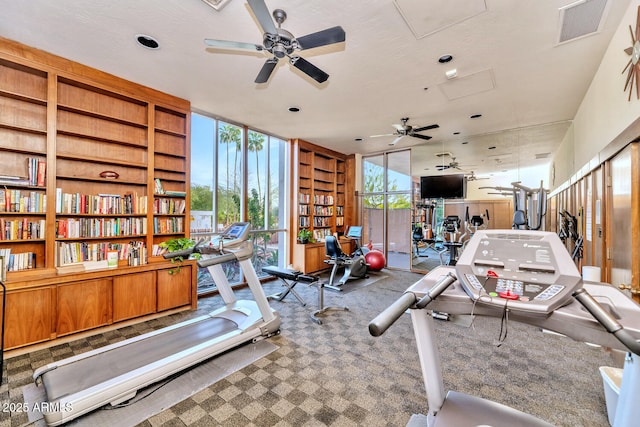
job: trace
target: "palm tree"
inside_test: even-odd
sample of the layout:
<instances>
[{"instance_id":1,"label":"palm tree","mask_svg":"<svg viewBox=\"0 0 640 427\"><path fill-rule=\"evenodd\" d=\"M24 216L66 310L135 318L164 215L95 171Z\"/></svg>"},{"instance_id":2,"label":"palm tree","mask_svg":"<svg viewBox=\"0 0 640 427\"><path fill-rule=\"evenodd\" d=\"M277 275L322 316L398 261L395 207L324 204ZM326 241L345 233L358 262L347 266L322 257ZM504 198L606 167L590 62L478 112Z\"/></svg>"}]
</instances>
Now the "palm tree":
<instances>
[{"instance_id":1,"label":"palm tree","mask_svg":"<svg viewBox=\"0 0 640 427\"><path fill-rule=\"evenodd\" d=\"M248 139L248 150L255 152L256 164L257 189L258 193L258 200L262 201L262 198L260 182L259 163L259 152L263 150L264 146L265 139L265 135L255 132L249 132Z\"/></svg>"},{"instance_id":2,"label":"palm tree","mask_svg":"<svg viewBox=\"0 0 640 427\"><path fill-rule=\"evenodd\" d=\"M236 150L236 158L234 161L234 185L232 191L236 191L237 181L236 183L237 175L237 153L239 150L241 139L240 132L240 128L238 127L227 124L222 124L219 130L219 142L222 143L227 144L226 157L226 192L228 196L230 192L229 189L229 145L235 142Z\"/></svg>"}]
</instances>

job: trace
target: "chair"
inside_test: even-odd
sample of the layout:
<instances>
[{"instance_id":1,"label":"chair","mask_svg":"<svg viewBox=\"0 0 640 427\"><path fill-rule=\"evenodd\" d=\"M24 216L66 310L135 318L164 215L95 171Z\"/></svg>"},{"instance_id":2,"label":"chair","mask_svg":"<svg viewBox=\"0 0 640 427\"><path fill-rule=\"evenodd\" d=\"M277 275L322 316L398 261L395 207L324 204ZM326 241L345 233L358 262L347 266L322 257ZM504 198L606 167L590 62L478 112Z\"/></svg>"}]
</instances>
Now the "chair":
<instances>
[{"instance_id":1,"label":"chair","mask_svg":"<svg viewBox=\"0 0 640 427\"><path fill-rule=\"evenodd\" d=\"M340 291L340 287L345 284L348 280L368 277L367 272L368 267L364 255L356 252L352 257L344 253L338 241L337 237L330 235L325 237L325 247L326 255L329 259L323 262L333 266L330 275L329 282L325 287ZM344 267L344 274L337 284L334 284L335 275L339 267Z\"/></svg>"},{"instance_id":2,"label":"chair","mask_svg":"<svg viewBox=\"0 0 640 427\"><path fill-rule=\"evenodd\" d=\"M514 229L527 228L527 219L524 211L520 210L516 210L514 213L513 219L513 223L512 228Z\"/></svg>"},{"instance_id":3,"label":"chair","mask_svg":"<svg viewBox=\"0 0 640 427\"><path fill-rule=\"evenodd\" d=\"M331 272L329 281L329 285L333 285L335 275L339 267L344 266L346 261L347 256L342 250L337 238L331 235L327 235L329 236L325 236L325 248L326 256L330 259L324 261L333 266Z\"/></svg>"},{"instance_id":4,"label":"chair","mask_svg":"<svg viewBox=\"0 0 640 427\"><path fill-rule=\"evenodd\" d=\"M423 229L420 225L415 225L413 229L412 238L414 244L415 250L415 257L419 257L422 256L426 257L426 255L420 255L419 247L419 243L422 243L424 240L423 233Z\"/></svg>"}]
</instances>

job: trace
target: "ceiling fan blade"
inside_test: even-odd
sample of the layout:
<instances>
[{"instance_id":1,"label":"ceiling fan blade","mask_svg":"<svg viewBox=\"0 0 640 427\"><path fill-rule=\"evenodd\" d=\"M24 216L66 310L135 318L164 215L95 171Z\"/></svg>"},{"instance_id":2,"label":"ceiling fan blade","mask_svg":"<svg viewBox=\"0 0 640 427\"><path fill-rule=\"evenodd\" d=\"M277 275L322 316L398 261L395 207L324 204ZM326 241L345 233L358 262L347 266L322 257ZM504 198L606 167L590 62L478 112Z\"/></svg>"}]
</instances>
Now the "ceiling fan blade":
<instances>
[{"instance_id":1,"label":"ceiling fan blade","mask_svg":"<svg viewBox=\"0 0 640 427\"><path fill-rule=\"evenodd\" d=\"M422 127L413 129L414 132L420 132L426 130L434 129L439 128L439 126L438 124L434 124L432 125L424 126Z\"/></svg>"},{"instance_id":2,"label":"ceiling fan blade","mask_svg":"<svg viewBox=\"0 0 640 427\"><path fill-rule=\"evenodd\" d=\"M411 136L417 138L427 140L433 139L432 138L431 136L423 135L412 133Z\"/></svg>"},{"instance_id":3,"label":"ceiling fan blade","mask_svg":"<svg viewBox=\"0 0 640 427\"><path fill-rule=\"evenodd\" d=\"M264 49L263 46L250 43L239 42L222 40L208 39L203 40L207 46L216 48L233 49L245 49L250 50L261 51Z\"/></svg>"},{"instance_id":4,"label":"ceiling fan blade","mask_svg":"<svg viewBox=\"0 0 640 427\"><path fill-rule=\"evenodd\" d=\"M315 80L319 83L325 82L329 77L329 75L301 57L297 56L290 57L290 63L295 67Z\"/></svg>"},{"instance_id":5,"label":"ceiling fan blade","mask_svg":"<svg viewBox=\"0 0 640 427\"><path fill-rule=\"evenodd\" d=\"M271 58L266 61L260 71L255 80L256 84L266 83L269 79L278 62L277 58Z\"/></svg>"},{"instance_id":6,"label":"ceiling fan blade","mask_svg":"<svg viewBox=\"0 0 640 427\"><path fill-rule=\"evenodd\" d=\"M390 133L392 134L383 134L373 135L369 137L371 138L382 137L391 136L398 135L394 133Z\"/></svg>"},{"instance_id":7,"label":"ceiling fan blade","mask_svg":"<svg viewBox=\"0 0 640 427\"><path fill-rule=\"evenodd\" d=\"M300 37L296 39L301 50L344 42L346 38L345 32L342 27L337 26Z\"/></svg>"},{"instance_id":8,"label":"ceiling fan blade","mask_svg":"<svg viewBox=\"0 0 640 427\"><path fill-rule=\"evenodd\" d=\"M277 30L275 24L267 7L264 0L247 0L249 5L260 24L264 33L277 34Z\"/></svg>"},{"instance_id":9,"label":"ceiling fan blade","mask_svg":"<svg viewBox=\"0 0 640 427\"><path fill-rule=\"evenodd\" d=\"M405 137L405 135L402 135L396 138L390 143L388 144L391 146L395 146L401 139Z\"/></svg>"}]
</instances>

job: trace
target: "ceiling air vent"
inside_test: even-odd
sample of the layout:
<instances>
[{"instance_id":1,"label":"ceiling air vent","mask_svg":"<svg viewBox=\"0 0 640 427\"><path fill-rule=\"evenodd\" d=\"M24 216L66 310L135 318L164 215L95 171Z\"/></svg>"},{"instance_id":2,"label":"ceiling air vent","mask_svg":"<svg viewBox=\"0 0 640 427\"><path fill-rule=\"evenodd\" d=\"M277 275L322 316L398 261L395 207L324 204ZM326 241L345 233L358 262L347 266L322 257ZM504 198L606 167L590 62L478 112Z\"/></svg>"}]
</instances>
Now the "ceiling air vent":
<instances>
[{"instance_id":1,"label":"ceiling air vent","mask_svg":"<svg viewBox=\"0 0 640 427\"><path fill-rule=\"evenodd\" d=\"M231 1L232 0L203 0L203 2L204 2L216 10L221 10L225 5Z\"/></svg>"},{"instance_id":2,"label":"ceiling air vent","mask_svg":"<svg viewBox=\"0 0 640 427\"><path fill-rule=\"evenodd\" d=\"M450 152L438 152L440 153L435 153L435 156L440 158L445 157L452 157L452 153Z\"/></svg>"},{"instance_id":3,"label":"ceiling air vent","mask_svg":"<svg viewBox=\"0 0 640 427\"><path fill-rule=\"evenodd\" d=\"M605 20L609 4L609 0L581 0L559 9L560 15L560 25L558 39L558 45L567 42L599 32Z\"/></svg>"}]
</instances>

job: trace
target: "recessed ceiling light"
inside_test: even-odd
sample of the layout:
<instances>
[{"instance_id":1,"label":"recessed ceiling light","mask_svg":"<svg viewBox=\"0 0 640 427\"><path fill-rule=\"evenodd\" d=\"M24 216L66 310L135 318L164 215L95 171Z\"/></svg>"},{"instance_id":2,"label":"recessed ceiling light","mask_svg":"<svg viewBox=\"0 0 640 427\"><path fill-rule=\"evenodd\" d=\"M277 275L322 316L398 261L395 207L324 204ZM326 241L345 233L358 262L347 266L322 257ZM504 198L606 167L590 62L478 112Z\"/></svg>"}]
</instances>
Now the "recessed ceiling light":
<instances>
[{"instance_id":1,"label":"recessed ceiling light","mask_svg":"<svg viewBox=\"0 0 640 427\"><path fill-rule=\"evenodd\" d=\"M482 114L473 114L475 115L471 115L470 118L473 119L482 117Z\"/></svg>"},{"instance_id":2,"label":"recessed ceiling light","mask_svg":"<svg viewBox=\"0 0 640 427\"><path fill-rule=\"evenodd\" d=\"M490 150L496 149L496 146L491 146L487 148Z\"/></svg>"},{"instance_id":3,"label":"recessed ceiling light","mask_svg":"<svg viewBox=\"0 0 640 427\"><path fill-rule=\"evenodd\" d=\"M291 112L299 112L300 110L300 108L296 107L289 107L288 111L289 110Z\"/></svg>"},{"instance_id":4,"label":"recessed ceiling light","mask_svg":"<svg viewBox=\"0 0 640 427\"><path fill-rule=\"evenodd\" d=\"M141 34L137 34L139 35L136 35L136 41L141 45L146 48L154 50L159 49L159 45L158 41L154 38L148 35Z\"/></svg>"},{"instance_id":5,"label":"recessed ceiling light","mask_svg":"<svg viewBox=\"0 0 640 427\"><path fill-rule=\"evenodd\" d=\"M461 133L458 131L454 132L453 131L453 135L458 135Z\"/></svg>"},{"instance_id":6,"label":"recessed ceiling light","mask_svg":"<svg viewBox=\"0 0 640 427\"><path fill-rule=\"evenodd\" d=\"M359 142L363 140L363 138L358 138L360 137L354 139L356 140L354 141Z\"/></svg>"},{"instance_id":7,"label":"recessed ceiling light","mask_svg":"<svg viewBox=\"0 0 640 427\"><path fill-rule=\"evenodd\" d=\"M464 141L463 143L462 141L462 145L464 145L468 144L468 141Z\"/></svg>"},{"instance_id":8,"label":"recessed ceiling light","mask_svg":"<svg viewBox=\"0 0 640 427\"><path fill-rule=\"evenodd\" d=\"M439 64L440 63L446 63L450 62L453 58L452 55L447 54L442 56L438 59Z\"/></svg>"}]
</instances>

